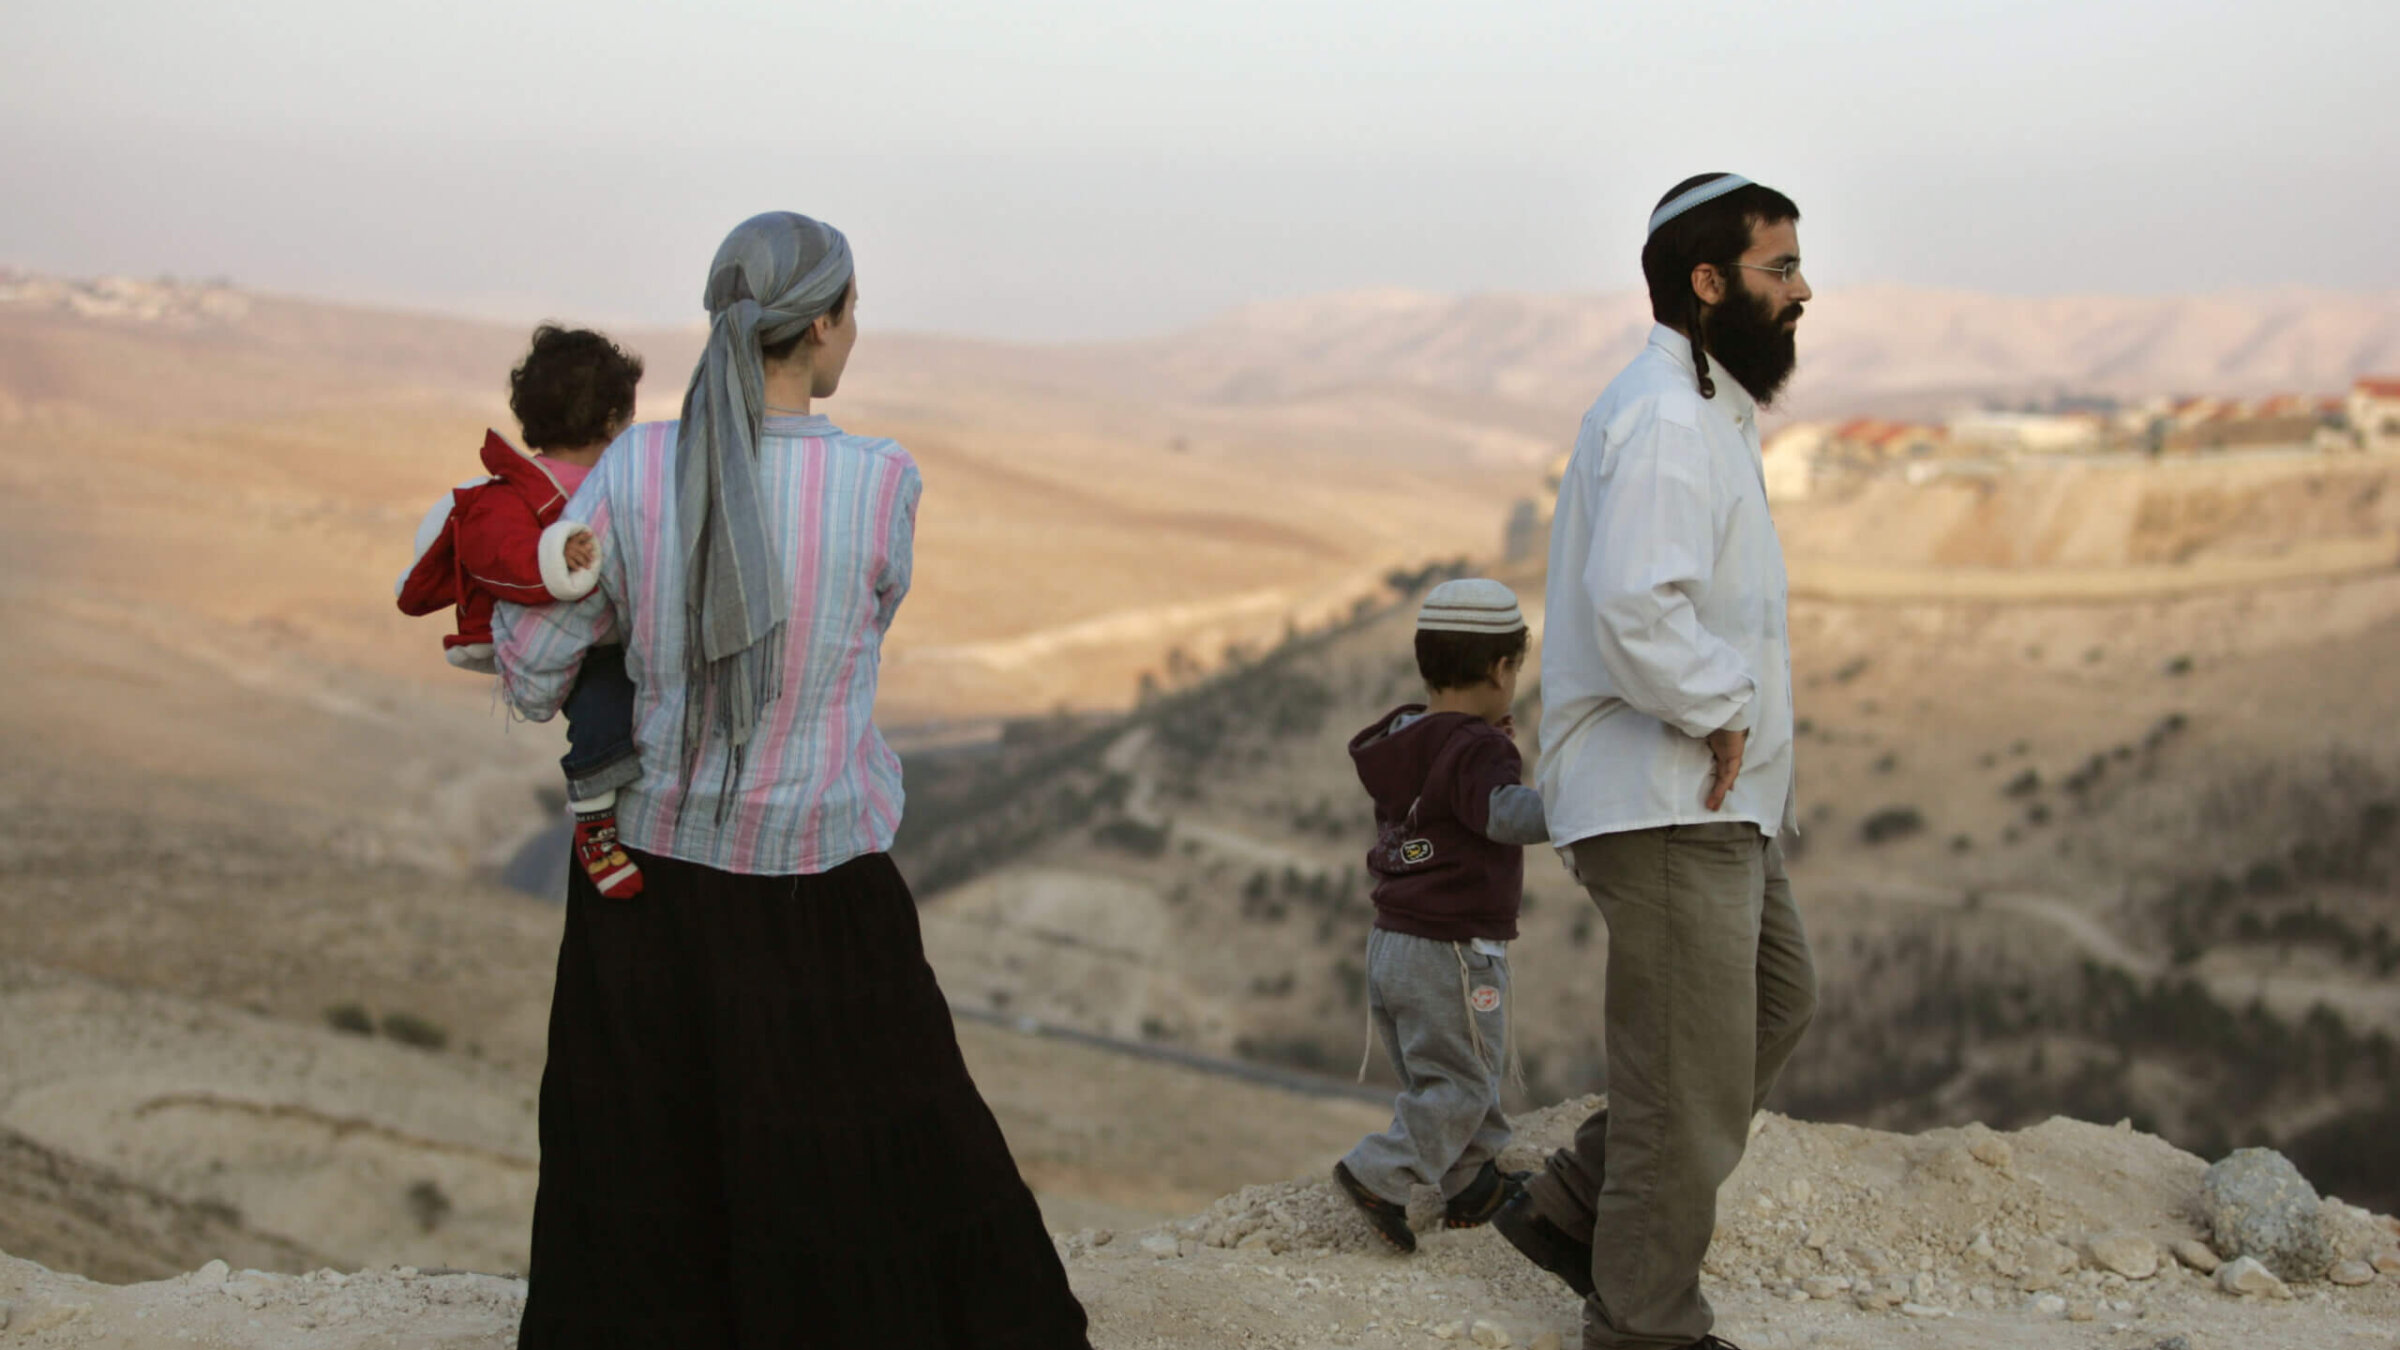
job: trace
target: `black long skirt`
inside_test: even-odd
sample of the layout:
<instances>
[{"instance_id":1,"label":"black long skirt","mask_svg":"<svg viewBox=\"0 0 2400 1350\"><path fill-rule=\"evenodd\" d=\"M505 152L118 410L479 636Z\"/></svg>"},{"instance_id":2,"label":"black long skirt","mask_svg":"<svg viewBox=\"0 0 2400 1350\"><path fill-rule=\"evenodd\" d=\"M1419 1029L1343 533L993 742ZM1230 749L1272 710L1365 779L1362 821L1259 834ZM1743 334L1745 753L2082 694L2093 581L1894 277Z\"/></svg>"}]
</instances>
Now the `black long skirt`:
<instances>
[{"instance_id":1,"label":"black long skirt","mask_svg":"<svg viewBox=\"0 0 2400 1350\"><path fill-rule=\"evenodd\" d=\"M1002 1135L965 1068L948 1008L924 957L914 901L890 858L872 854L815 877L752 877L639 853L647 889L634 901L604 900L574 868L539 1102L540 1169L521 1350L694 1347L998 1347L1087 1348L1086 1320Z\"/></svg>"}]
</instances>

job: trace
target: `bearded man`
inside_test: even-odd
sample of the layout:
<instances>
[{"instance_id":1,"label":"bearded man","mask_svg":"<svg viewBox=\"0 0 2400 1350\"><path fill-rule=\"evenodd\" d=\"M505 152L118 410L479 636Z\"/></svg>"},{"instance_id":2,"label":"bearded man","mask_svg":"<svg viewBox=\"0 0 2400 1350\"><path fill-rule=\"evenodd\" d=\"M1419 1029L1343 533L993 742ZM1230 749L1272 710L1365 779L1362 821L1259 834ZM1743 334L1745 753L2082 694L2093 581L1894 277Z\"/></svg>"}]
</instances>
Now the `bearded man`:
<instances>
[{"instance_id":1,"label":"bearded man","mask_svg":"<svg viewBox=\"0 0 2400 1350\"><path fill-rule=\"evenodd\" d=\"M1794 826L1793 719L1784 568L1764 489L1757 419L1794 370L1796 325L1812 292L1799 274L1798 209L1785 195L1730 174L1707 174L1682 182L1657 205L1642 258L1656 324L1644 349L1586 413L1563 481L1554 520L1543 653L1540 785L1554 839L1609 928L1604 1015L1609 1098L1495 1221L1520 1251L1585 1296L1586 1350L1727 1350L1697 1280L1714 1228L1717 1190L1742 1157L1750 1124L1815 1010L1815 975L1777 840Z\"/></svg>"}]
</instances>

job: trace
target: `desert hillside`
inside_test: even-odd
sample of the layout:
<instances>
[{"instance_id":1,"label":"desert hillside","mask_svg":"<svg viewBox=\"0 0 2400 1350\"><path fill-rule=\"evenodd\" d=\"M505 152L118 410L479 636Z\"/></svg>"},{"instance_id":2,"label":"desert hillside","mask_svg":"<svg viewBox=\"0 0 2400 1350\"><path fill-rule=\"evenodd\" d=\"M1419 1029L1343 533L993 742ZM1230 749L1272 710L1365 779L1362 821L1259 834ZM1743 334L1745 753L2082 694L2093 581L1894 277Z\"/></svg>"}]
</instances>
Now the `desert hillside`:
<instances>
[{"instance_id":1,"label":"desert hillside","mask_svg":"<svg viewBox=\"0 0 2400 1350\"><path fill-rule=\"evenodd\" d=\"M553 781L557 729L509 726L484 679L449 670L437 654L443 620L404 620L389 601L418 517L448 487L474 474L483 427L514 431L504 406L505 374L525 341L522 329L162 283L92 286L0 284L0 606L18 639L0 653L0 732L32 762L92 760L195 784L237 784L344 845L451 870L491 865L539 822L533 793ZM1320 437L1296 414L1198 409L1100 386L1085 356L869 332L835 413L858 430L899 436L924 468L916 585L888 649L880 715L887 726L943 728L1058 706L1121 705L1169 648L1205 655L1344 610L1399 562L1491 547L1512 499L1529 495L1539 448L1497 477L1472 465L1459 430L1401 409ZM673 416L697 341L691 332L627 332L649 363L642 414Z\"/></svg>"},{"instance_id":2,"label":"desert hillside","mask_svg":"<svg viewBox=\"0 0 2400 1350\"><path fill-rule=\"evenodd\" d=\"M104 1279L153 1278L219 1256L268 1269L405 1264L522 1270L537 1156L534 1114L561 911L551 902L395 861L348 858L233 789L199 800L85 767L10 762L0 776L0 1026L0 1251ZM1290 1091L966 1019L959 1028L967 1055L1053 1225L1146 1223L1194 1208L1243 1183L1300 1169L1378 1123L1377 1106L1339 1093Z\"/></svg>"},{"instance_id":3,"label":"desert hillside","mask_svg":"<svg viewBox=\"0 0 2400 1350\"><path fill-rule=\"evenodd\" d=\"M467 474L520 330L192 286L0 287L0 682L0 1337L33 1345L505 1345L521 1296L556 906L498 883L502 865L555 816L557 729L514 724L385 598L429 497ZM1807 822L1794 867L1824 972L1825 1009L1728 1199L1708 1285L1746 1346L2364 1346L2400 1312L2393 1280L2236 1299L2169 1261L2148 1279L2109 1273L2091 1242L2124 1229L2162 1245L2193 1236L2197 1169L2240 1144L2282 1147L2326 1190L2380 1211L2398 1209L2400 886L2399 468L2361 457L2030 468L1995 480L1843 483L1778 512L1793 562ZM1050 349L869 332L836 416L908 443L927 475L917 588L893 637L881 718L905 743L911 806L902 851L967 1054L1111 1347L1486 1344L1573 1340L1573 1303L1484 1233L1432 1234L1413 1264L1381 1255L1321 1181L1326 1163L1385 1112L1346 1081L1359 1056L1365 817L1342 742L1414 687L1407 633L1422 588L1458 565L1494 569L1538 602L1541 563L1487 559L1638 316L1587 303L1349 298L1247 313L1162 341ZM2386 300L2100 304L2058 313L1914 295L1890 302L1991 336L1863 354L1858 396L2188 378L2316 387L2392 355ZM1532 1086L1520 1156L1559 1136L1605 1076L1598 1014L1606 932L1554 863L1532 858L1516 1010ZM672 415L694 334L649 332L646 415ZM2391 1245L2357 1218L2358 1255Z\"/></svg>"},{"instance_id":4,"label":"desert hillside","mask_svg":"<svg viewBox=\"0 0 2400 1350\"><path fill-rule=\"evenodd\" d=\"M1793 571L1804 829L1791 852L1825 986L1822 1020L1789 1072L1780 1102L1801 1115L1901 1126L2031 1123L2056 1110L2139 1123L2209 1157L2246 1142L2287 1146L2347 1194L2400 1206L2400 1174L2375 1140L2400 1127L2400 825L2400 575L2387 542L2400 526L2390 458L2352 457L2138 469L2046 467L1980 486L1874 486L1779 508ZM1351 734L1416 689L1408 643L1418 577L1351 622L1300 636L1225 675L1170 689L1119 722L1062 723L986 753L920 760L903 855L934 897L926 928L955 998L1116 1035L1346 1074L1360 1054L1368 810L1342 747ZM1603 927L1561 868L1531 856L1514 997L1535 1103L1600 1086ZM2319 556L2329 565L2262 581L2254 569ZM1543 577L1531 567L1499 573L1533 601ZM1983 585L1996 577L2041 583L2004 602ZM1516 721L1538 723L1538 668Z\"/></svg>"}]
</instances>

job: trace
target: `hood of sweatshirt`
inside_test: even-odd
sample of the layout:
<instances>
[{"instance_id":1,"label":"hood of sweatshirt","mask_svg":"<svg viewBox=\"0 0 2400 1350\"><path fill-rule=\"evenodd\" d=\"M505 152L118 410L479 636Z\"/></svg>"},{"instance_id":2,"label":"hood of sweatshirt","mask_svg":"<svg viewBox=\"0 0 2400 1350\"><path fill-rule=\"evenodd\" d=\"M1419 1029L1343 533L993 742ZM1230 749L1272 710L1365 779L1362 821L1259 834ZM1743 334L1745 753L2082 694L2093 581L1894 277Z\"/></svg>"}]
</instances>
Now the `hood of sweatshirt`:
<instances>
[{"instance_id":1,"label":"hood of sweatshirt","mask_svg":"<svg viewBox=\"0 0 2400 1350\"><path fill-rule=\"evenodd\" d=\"M1428 713L1423 704L1406 704L1387 713L1352 739L1349 748L1361 783L1373 799L1380 819L1404 820L1423 791L1437 759L1460 733L1481 720L1463 712Z\"/></svg>"}]
</instances>

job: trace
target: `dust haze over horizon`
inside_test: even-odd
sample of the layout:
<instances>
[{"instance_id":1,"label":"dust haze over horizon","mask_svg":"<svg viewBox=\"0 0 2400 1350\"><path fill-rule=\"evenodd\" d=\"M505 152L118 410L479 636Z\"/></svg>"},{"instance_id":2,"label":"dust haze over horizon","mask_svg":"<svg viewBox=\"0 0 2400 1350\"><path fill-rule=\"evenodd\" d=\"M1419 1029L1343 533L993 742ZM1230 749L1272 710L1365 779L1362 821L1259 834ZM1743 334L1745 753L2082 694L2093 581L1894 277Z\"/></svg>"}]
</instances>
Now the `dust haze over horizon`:
<instances>
[{"instance_id":1,"label":"dust haze over horizon","mask_svg":"<svg viewBox=\"0 0 2400 1350\"><path fill-rule=\"evenodd\" d=\"M1690 4L1631 13L1592 4L1530 3L1482 12L1409 0L1239 0L1173 9L1043 0L997 9L903 1L839 9L739 0L699 16L611 0L402 0L365 17L279 0L221 12L136 0L20 9L0 61L0 263L52 272L223 275L249 287L515 319L687 324L713 245L734 222L764 208L817 213L852 234L874 324L1005 338L1072 339L1158 333L1246 302L1357 288L1546 292L1634 290L1642 222L1659 193L1690 172L1729 168L1786 189L1800 202L1811 277L1820 290L1873 281L2014 294L2176 294L2298 286L2354 291L2400 287L2387 224L2400 204L2400 124L2386 98L2400 7L2323 0L2272 7L2215 3Z\"/></svg>"}]
</instances>

